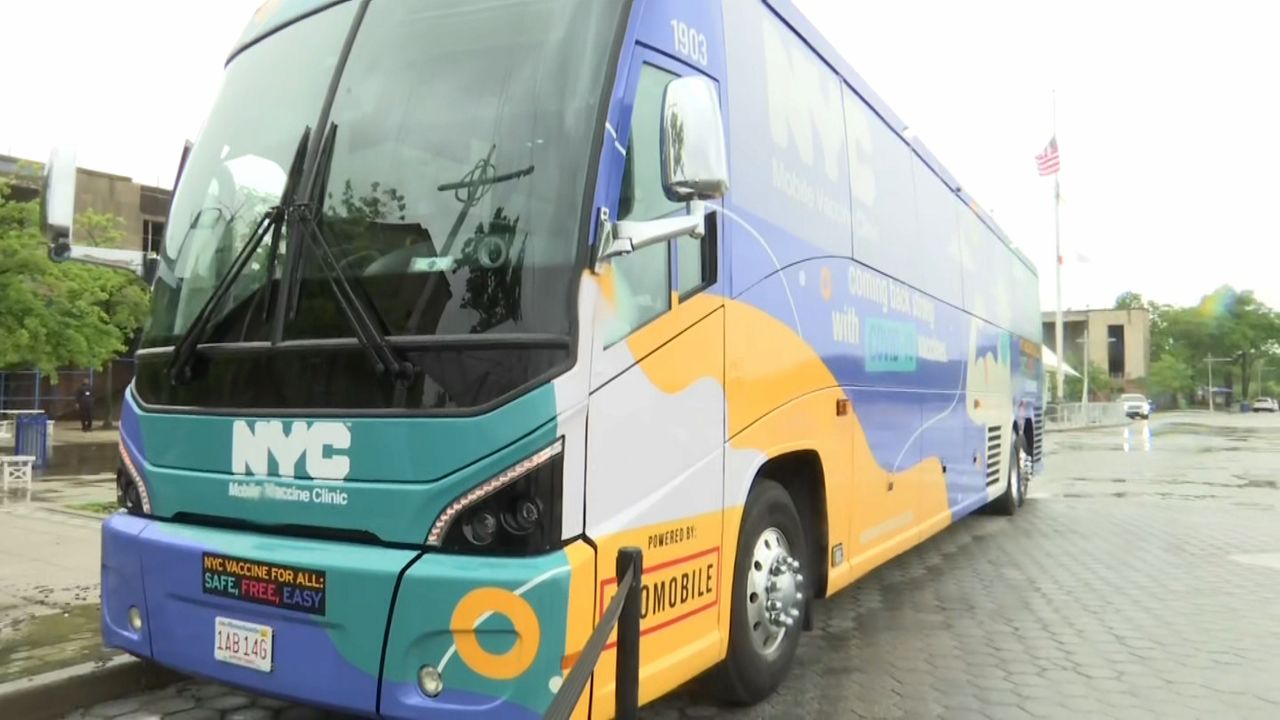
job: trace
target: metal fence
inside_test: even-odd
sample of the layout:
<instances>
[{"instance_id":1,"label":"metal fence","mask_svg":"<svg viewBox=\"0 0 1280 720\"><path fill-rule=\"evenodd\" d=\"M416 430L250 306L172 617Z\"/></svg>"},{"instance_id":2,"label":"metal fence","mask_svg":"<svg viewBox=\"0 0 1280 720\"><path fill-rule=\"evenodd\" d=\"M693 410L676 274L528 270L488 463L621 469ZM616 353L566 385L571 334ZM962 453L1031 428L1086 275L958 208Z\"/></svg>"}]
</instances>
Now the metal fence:
<instances>
[{"instance_id":1,"label":"metal fence","mask_svg":"<svg viewBox=\"0 0 1280 720\"><path fill-rule=\"evenodd\" d=\"M1050 404L1045 407L1044 414L1046 424L1049 429L1060 429L1121 424L1127 421L1122 402L1092 402L1090 403L1072 403Z\"/></svg>"},{"instance_id":2,"label":"metal fence","mask_svg":"<svg viewBox=\"0 0 1280 720\"><path fill-rule=\"evenodd\" d=\"M50 376L37 370L9 371L0 372L0 411L19 411L36 410L44 412L53 420L73 420L77 418L76 393L83 383L88 382L93 394L93 417L96 424L100 424L109 417L113 423L118 420L124 393L134 374L134 362L131 358L111 361L103 370L84 369L59 371L56 384Z\"/></svg>"}]
</instances>

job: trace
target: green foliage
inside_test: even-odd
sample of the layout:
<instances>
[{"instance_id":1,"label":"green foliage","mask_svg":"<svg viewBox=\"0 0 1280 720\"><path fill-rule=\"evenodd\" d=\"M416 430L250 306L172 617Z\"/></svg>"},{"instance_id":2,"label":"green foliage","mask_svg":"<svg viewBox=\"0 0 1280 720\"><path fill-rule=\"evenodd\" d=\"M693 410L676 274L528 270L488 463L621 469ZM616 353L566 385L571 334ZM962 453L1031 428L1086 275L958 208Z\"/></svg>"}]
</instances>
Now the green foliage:
<instances>
[{"instance_id":1,"label":"green foliage","mask_svg":"<svg viewBox=\"0 0 1280 720\"><path fill-rule=\"evenodd\" d=\"M56 370L67 367L100 367L127 348L127 341L145 320L149 304L148 290L136 277L117 270L74 263L55 264L47 257L47 246L39 229L38 208L35 202L10 202L8 185L0 179L0 339L0 369L36 368L56 378ZM84 213L77 217L77 239L97 245L118 246L124 237L120 219L96 213Z\"/></svg>"},{"instance_id":2,"label":"green foliage","mask_svg":"<svg viewBox=\"0 0 1280 720\"><path fill-rule=\"evenodd\" d=\"M92 210L86 210L78 215L75 220L75 244L97 247L118 248L122 247L125 236L124 223L123 219L113 215Z\"/></svg>"},{"instance_id":3,"label":"green foliage","mask_svg":"<svg viewBox=\"0 0 1280 720\"><path fill-rule=\"evenodd\" d=\"M1214 366L1214 385L1233 387L1241 397L1252 395L1250 384L1256 377L1256 362L1262 358L1280 367L1280 315L1257 299L1251 290L1239 291L1224 285L1206 296L1195 306L1177 307L1145 301L1145 307L1151 312L1151 332L1152 382L1168 392L1186 392L1208 381L1205 358L1211 357L1230 360ZM1117 298L1117 307L1131 307L1143 302L1140 295L1127 291ZM1189 370L1192 380L1189 388L1177 378L1183 377L1183 370ZM1158 380L1156 368L1163 361L1164 374Z\"/></svg>"},{"instance_id":4,"label":"green foliage","mask_svg":"<svg viewBox=\"0 0 1280 720\"><path fill-rule=\"evenodd\" d=\"M87 502L67 505L68 508L77 511L97 515L109 515L115 512L119 506L115 501L107 501L103 502Z\"/></svg>"},{"instance_id":5,"label":"green foliage","mask_svg":"<svg viewBox=\"0 0 1280 720\"><path fill-rule=\"evenodd\" d=\"M1176 355L1167 355L1152 363L1147 380L1148 387L1153 394L1163 394L1178 396L1192 392L1197 385L1193 368Z\"/></svg>"},{"instance_id":6,"label":"green foliage","mask_svg":"<svg viewBox=\"0 0 1280 720\"><path fill-rule=\"evenodd\" d=\"M1117 297L1115 304L1115 309L1143 309L1149 305L1144 300L1141 294L1129 291L1123 293Z\"/></svg>"},{"instance_id":7,"label":"green foliage","mask_svg":"<svg viewBox=\"0 0 1280 720\"><path fill-rule=\"evenodd\" d=\"M1089 400L1107 400L1116 389L1106 368L1096 363L1090 363L1088 372L1089 388ZM1064 402L1081 402L1083 387L1083 378L1070 376L1064 379Z\"/></svg>"}]
</instances>

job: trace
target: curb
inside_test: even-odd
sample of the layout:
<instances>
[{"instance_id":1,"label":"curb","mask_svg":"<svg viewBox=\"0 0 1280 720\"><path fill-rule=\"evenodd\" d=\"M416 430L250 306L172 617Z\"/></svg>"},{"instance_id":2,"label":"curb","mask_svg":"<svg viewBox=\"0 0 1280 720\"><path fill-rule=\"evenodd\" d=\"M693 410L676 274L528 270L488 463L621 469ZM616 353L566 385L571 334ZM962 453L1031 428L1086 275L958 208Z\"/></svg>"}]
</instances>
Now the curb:
<instances>
[{"instance_id":1,"label":"curb","mask_svg":"<svg viewBox=\"0 0 1280 720\"><path fill-rule=\"evenodd\" d=\"M21 718L25 720L54 720L77 710L132 694L161 688L186 679L182 675L127 655L120 655L104 662L90 662L0 684L0 718Z\"/></svg>"}]
</instances>

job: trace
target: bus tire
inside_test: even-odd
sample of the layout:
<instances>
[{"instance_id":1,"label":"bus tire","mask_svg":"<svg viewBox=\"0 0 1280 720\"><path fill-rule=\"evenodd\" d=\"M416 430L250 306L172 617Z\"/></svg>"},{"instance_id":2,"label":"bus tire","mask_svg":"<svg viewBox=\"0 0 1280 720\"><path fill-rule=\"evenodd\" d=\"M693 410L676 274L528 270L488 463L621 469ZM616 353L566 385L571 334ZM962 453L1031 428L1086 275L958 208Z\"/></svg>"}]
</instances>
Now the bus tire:
<instances>
[{"instance_id":1,"label":"bus tire","mask_svg":"<svg viewBox=\"0 0 1280 720\"><path fill-rule=\"evenodd\" d=\"M1000 496L993 501L992 506L998 515L1013 516L1024 503L1028 480L1024 473L1022 459L1024 442L1020 439L1014 442L1011 451L1006 489Z\"/></svg>"},{"instance_id":2,"label":"bus tire","mask_svg":"<svg viewBox=\"0 0 1280 720\"><path fill-rule=\"evenodd\" d=\"M811 593L805 574L813 575L817 569L801 567L800 559L809 557L806 540L798 512L788 492L777 482L764 478L756 482L748 497L740 529L730 596L731 610L727 656L710 676L710 689L724 701L741 705L755 704L771 695L787 675L799 643L806 600Z\"/></svg>"}]
</instances>

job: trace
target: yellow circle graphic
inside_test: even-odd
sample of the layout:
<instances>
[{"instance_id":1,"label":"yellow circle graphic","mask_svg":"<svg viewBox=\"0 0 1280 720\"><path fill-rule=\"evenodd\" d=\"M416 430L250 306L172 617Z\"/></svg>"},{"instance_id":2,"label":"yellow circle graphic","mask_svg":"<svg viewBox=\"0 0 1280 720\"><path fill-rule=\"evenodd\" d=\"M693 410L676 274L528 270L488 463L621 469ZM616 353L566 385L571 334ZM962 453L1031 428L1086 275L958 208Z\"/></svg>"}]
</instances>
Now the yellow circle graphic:
<instances>
[{"instance_id":1,"label":"yellow circle graphic","mask_svg":"<svg viewBox=\"0 0 1280 720\"><path fill-rule=\"evenodd\" d=\"M532 665L540 645L540 626L535 612L528 602L511 591L499 588L485 587L476 589L465 595L455 608L450 625L458 654L472 670L490 679L499 680L513 679L524 672ZM504 615L511 623L517 638L511 649L501 654L490 653L480 643L474 630L481 619L488 613Z\"/></svg>"}]
</instances>

